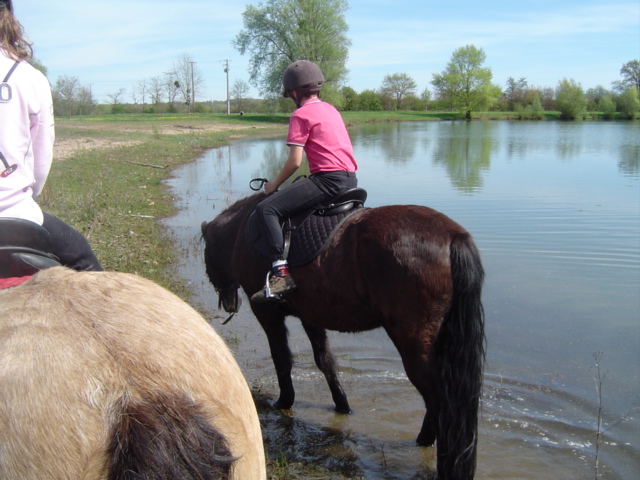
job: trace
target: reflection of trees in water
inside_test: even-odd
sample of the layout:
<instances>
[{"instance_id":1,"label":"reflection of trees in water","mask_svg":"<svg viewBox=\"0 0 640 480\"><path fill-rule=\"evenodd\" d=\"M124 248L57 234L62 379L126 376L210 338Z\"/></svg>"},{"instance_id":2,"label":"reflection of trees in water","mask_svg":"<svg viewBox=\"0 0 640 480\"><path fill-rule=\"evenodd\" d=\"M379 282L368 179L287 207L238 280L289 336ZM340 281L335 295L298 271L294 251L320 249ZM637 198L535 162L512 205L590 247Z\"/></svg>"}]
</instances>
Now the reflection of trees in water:
<instances>
[{"instance_id":1,"label":"reflection of trees in water","mask_svg":"<svg viewBox=\"0 0 640 480\"><path fill-rule=\"evenodd\" d=\"M575 122L568 123L566 122L558 122L558 136L555 143L557 158L563 162L568 162L580 156L581 153L584 146L584 141L588 141L588 138L584 139L582 135L583 130L580 129L581 125Z\"/></svg>"},{"instance_id":2,"label":"reflection of trees in water","mask_svg":"<svg viewBox=\"0 0 640 480\"><path fill-rule=\"evenodd\" d=\"M223 205L228 205L237 199L232 187L233 183L233 166L242 163L249 161L251 157L251 150L244 142L240 142L233 145L228 145L210 150L208 154L212 159L213 171L213 177L210 182L216 186L216 190L222 193Z\"/></svg>"},{"instance_id":3,"label":"reflection of trees in water","mask_svg":"<svg viewBox=\"0 0 640 480\"><path fill-rule=\"evenodd\" d=\"M359 147L364 147L368 150L374 150L382 144L382 133L386 127L388 129L388 124L371 123L369 124L362 124L350 129L349 134L355 150Z\"/></svg>"},{"instance_id":4,"label":"reflection of trees in water","mask_svg":"<svg viewBox=\"0 0 640 480\"><path fill-rule=\"evenodd\" d=\"M224 206L230 203L232 196L232 152L236 151L229 146L213 149L210 154L213 156L213 174L212 184L216 185L216 190L222 193L223 202Z\"/></svg>"},{"instance_id":5,"label":"reflection of trees in water","mask_svg":"<svg viewBox=\"0 0 640 480\"><path fill-rule=\"evenodd\" d=\"M625 144L620 147L620 157L618 161L618 167L621 173L628 176L640 176L640 146L637 144Z\"/></svg>"},{"instance_id":6,"label":"reflection of trees in water","mask_svg":"<svg viewBox=\"0 0 640 480\"><path fill-rule=\"evenodd\" d=\"M436 139L436 145L434 157L434 164L444 166L455 189L468 193L476 192L482 189L483 181L482 173L490 169L491 153L498 149L498 143L493 141L496 137L492 137L492 125L488 122L456 122L451 125L450 134Z\"/></svg>"},{"instance_id":7,"label":"reflection of trees in water","mask_svg":"<svg viewBox=\"0 0 640 480\"><path fill-rule=\"evenodd\" d=\"M277 142L271 141L266 143L263 152L263 159L259 167L255 172L253 178L262 177L270 180L275 179L284 163L287 159L289 154L289 148L283 140L282 142ZM287 183L293 181L298 175L309 175L308 163L306 161L306 156L303 164Z\"/></svg>"},{"instance_id":8,"label":"reflection of trees in water","mask_svg":"<svg viewBox=\"0 0 640 480\"><path fill-rule=\"evenodd\" d=\"M404 165L411 161L415 153L417 138L413 130L407 124L399 123L390 124L386 123L374 123L359 126L350 132L351 139L355 149L361 146L360 150L364 150L368 152L382 152L384 163ZM362 162L367 160L365 159L356 158L356 161Z\"/></svg>"},{"instance_id":9,"label":"reflection of trees in water","mask_svg":"<svg viewBox=\"0 0 640 480\"><path fill-rule=\"evenodd\" d=\"M385 161L390 164L403 165L407 164L413 157L415 153L417 139L412 129L400 123L396 123L391 127L387 127L381 131L381 142L380 146L384 155Z\"/></svg>"}]
</instances>

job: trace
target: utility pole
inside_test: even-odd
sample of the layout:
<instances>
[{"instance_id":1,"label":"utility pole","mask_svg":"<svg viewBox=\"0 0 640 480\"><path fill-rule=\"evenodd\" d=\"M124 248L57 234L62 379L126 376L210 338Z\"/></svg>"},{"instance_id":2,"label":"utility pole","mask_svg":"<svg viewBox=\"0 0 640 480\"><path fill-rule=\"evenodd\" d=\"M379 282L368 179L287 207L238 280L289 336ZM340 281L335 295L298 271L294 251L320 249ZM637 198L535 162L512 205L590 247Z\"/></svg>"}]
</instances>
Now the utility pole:
<instances>
[{"instance_id":1,"label":"utility pole","mask_svg":"<svg viewBox=\"0 0 640 480\"><path fill-rule=\"evenodd\" d=\"M197 62L190 61L191 69L191 85L192 83L191 89L191 93L192 99L191 103L195 109L195 97L194 78L194 69L193 65Z\"/></svg>"},{"instance_id":2,"label":"utility pole","mask_svg":"<svg viewBox=\"0 0 640 480\"><path fill-rule=\"evenodd\" d=\"M230 106L229 85L229 60L227 59L228 60L224 60L225 64L224 72L226 73L226 77L227 97L227 115L231 114L230 113Z\"/></svg>"}]
</instances>

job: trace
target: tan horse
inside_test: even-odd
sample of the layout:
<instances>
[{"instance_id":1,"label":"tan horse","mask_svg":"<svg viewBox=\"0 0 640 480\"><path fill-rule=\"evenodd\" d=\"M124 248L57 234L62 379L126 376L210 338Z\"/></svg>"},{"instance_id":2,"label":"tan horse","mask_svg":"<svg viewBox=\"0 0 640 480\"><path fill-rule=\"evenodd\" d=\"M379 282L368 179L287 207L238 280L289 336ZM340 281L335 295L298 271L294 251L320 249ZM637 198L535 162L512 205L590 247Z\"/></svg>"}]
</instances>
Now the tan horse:
<instances>
[{"instance_id":1,"label":"tan horse","mask_svg":"<svg viewBox=\"0 0 640 480\"><path fill-rule=\"evenodd\" d=\"M174 295L148 280L129 274L98 272L75 272L58 266L40 272L23 285L0 291L0 479L216 479L261 480L266 478L263 444L257 412L244 377L225 343L198 313Z\"/></svg>"}]
</instances>

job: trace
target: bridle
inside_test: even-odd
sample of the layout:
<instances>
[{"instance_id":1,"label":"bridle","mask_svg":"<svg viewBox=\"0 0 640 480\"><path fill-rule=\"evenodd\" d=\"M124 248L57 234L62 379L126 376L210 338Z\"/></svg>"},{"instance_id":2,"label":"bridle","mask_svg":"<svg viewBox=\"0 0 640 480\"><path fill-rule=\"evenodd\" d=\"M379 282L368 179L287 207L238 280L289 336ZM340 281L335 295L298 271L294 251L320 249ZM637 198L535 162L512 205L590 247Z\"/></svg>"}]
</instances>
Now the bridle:
<instances>
[{"instance_id":1,"label":"bridle","mask_svg":"<svg viewBox=\"0 0 640 480\"><path fill-rule=\"evenodd\" d=\"M236 281L228 286L224 287L218 287L214 286L214 289L218 296L218 309L224 308L226 312L225 306L223 302L223 298L228 299L232 293L237 296L237 292L239 285ZM225 320L220 324L225 325L230 322L235 315L239 311L240 302L236 299L235 306L231 311L231 315Z\"/></svg>"}]
</instances>

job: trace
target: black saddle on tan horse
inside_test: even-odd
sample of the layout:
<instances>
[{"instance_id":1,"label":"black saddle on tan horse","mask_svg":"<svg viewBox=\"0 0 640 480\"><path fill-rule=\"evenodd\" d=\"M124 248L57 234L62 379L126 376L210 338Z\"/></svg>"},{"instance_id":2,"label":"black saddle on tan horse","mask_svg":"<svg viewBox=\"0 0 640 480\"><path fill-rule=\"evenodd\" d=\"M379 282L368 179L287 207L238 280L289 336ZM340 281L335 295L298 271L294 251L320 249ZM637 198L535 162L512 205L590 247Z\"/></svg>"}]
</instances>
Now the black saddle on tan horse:
<instances>
[{"instance_id":1,"label":"black saddle on tan horse","mask_svg":"<svg viewBox=\"0 0 640 480\"><path fill-rule=\"evenodd\" d=\"M47 230L40 225L27 220L15 218L0 218L0 278L22 277L33 275L38 271L47 268L60 265L52 252L52 240Z\"/></svg>"},{"instance_id":2,"label":"black saddle on tan horse","mask_svg":"<svg viewBox=\"0 0 640 480\"><path fill-rule=\"evenodd\" d=\"M347 217L364 206L367 196L367 191L361 188L353 188L333 198L329 203L318 205L283 219L284 257L291 266L303 265L311 261L320 254L338 225ZM245 232L245 240L251 248L264 256L268 256L260 239L260 234L254 210L247 222Z\"/></svg>"}]
</instances>

